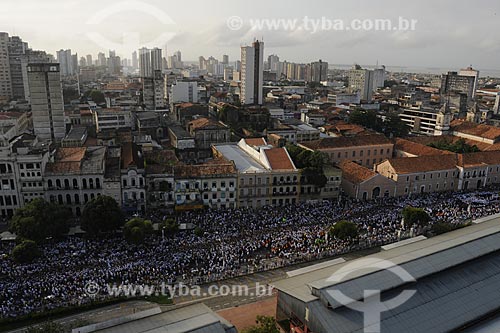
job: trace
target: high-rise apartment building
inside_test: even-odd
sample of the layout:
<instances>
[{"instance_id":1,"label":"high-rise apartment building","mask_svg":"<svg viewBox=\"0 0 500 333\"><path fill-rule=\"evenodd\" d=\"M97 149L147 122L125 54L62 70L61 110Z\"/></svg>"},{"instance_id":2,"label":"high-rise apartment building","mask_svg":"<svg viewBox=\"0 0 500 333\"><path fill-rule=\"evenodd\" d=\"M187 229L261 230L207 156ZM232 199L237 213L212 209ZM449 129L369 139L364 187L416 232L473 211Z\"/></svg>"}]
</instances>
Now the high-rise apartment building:
<instances>
[{"instance_id":1,"label":"high-rise apartment building","mask_svg":"<svg viewBox=\"0 0 500 333\"><path fill-rule=\"evenodd\" d=\"M162 57L162 49L158 48L153 48L151 51L151 64L153 73L156 71L161 71L163 70Z\"/></svg>"},{"instance_id":2,"label":"high-rise apartment building","mask_svg":"<svg viewBox=\"0 0 500 333\"><path fill-rule=\"evenodd\" d=\"M86 60L87 66L93 66L93 62L92 55L88 54L87 56L86 54Z\"/></svg>"},{"instance_id":3,"label":"high-rise apartment building","mask_svg":"<svg viewBox=\"0 0 500 333\"><path fill-rule=\"evenodd\" d=\"M371 101L373 93L374 72L371 70L360 68L362 67L358 65L354 65L350 71L349 69L348 78L349 88L350 92L359 92L361 100L367 101Z\"/></svg>"},{"instance_id":4,"label":"high-rise apartment building","mask_svg":"<svg viewBox=\"0 0 500 333\"><path fill-rule=\"evenodd\" d=\"M137 51L134 51L132 54L132 66L134 70L138 69L139 67L139 62L138 58Z\"/></svg>"},{"instance_id":5,"label":"high-rise apartment building","mask_svg":"<svg viewBox=\"0 0 500 333\"><path fill-rule=\"evenodd\" d=\"M386 75L385 66L381 66L380 68L376 68L373 70L374 74L374 78L373 89L375 90L379 88L383 88L385 83Z\"/></svg>"},{"instance_id":6,"label":"high-rise apartment building","mask_svg":"<svg viewBox=\"0 0 500 333\"><path fill-rule=\"evenodd\" d=\"M277 73L279 69L279 56L273 54L268 56L268 69L273 72Z\"/></svg>"},{"instance_id":7,"label":"high-rise apartment building","mask_svg":"<svg viewBox=\"0 0 500 333\"><path fill-rule=\"evenodd\" d=\"M29 88L30 92L33 123L35 133L40 139L45 140L60 141L65 135L64 109L60 69L60 65L56 63L46 63L44 64L28 64L27 68Z\"/></svg>"},{"instance_id":8,"label":"high-rise apartment building","mask_svg":"<svg viewBox=\"0 0 500 333\"><path fill-rule=\"evenodd\" d=\"M328 63L321 60L319 60L319 61L311 63L310 68L310 81L319 83L320 82L325 81L327 80L328 70Z\"/></svg>"},{"instance_id":9,"label":"high-rise apartment building","mask_svg":"<svg viewBox=\"0 0 500 333\"><path fill-rule=\"evenodd\" d=\"M472 100L474 96L474 90L476 78L473 76L460 75L456 72L451 71L446 74L443 74L441 78L441 94L446 95L456 92L466 94L468 101Z\"/></svg>"},{"instance_id":10,"label":"high-rise apartment building","mask_svg":"<svg viewBox=\"0 0 500 333\"><path fill-rule=\"evenodd\" d=\"M474 98L476 94L476 90L478 89L479 73L481 73L479 71L472 68L472 66L470 66L468 67L460 70L459 75L463 76L472 77L474 78L474 83L472 93L472 98Z\"/></svg>"},{"instance_id":11,"label":"high-rise apartment building","mask_svg":"<svg viewBox=\"0 0 500 333\"><path fill-rule=\"evenodd\" d=\"M70 76L75 74L74 69L73 62L73 58L70 49L66 50L62 50L57 51L57 61L59 62L60 66L60 72L61 76Z\"/></svg>"},{"instance_id":12,"label":"high-rise apartment building","mask_svg":"<svg viewBox=\"0 0 500 333\"><path fill-rule=\"evenodd\" d=\"M262 104L263 96L263 65L264 43L257 40L250 46L245 46L241 47L241 80L240 99L242 104Z\"/></svg>"},{"instance_id":13,"label":"high-rise apartment building","mask_svg":"<svg viewBox=\"0 0 500 333\"><path fill-rule=\"evenodd\" d=\"M9 53L9 35L4 32L0 32L0 102L5 102L12 98L12 86L10 70Z\"/></svg>"},{"instance_id":14,"label":"high-rise apartment building","mask_svg":"<svg viewBox=\"0 0 500 333\"><path fill-rule=\"evenodd\" d=\"M143 102L145 106L148 110L152 110L165 109L166 105L166 100L164 90L164 77L161 70L155 70L152 77L146 77L142 78L143 88Z\"/></svg>"}]
</instances>

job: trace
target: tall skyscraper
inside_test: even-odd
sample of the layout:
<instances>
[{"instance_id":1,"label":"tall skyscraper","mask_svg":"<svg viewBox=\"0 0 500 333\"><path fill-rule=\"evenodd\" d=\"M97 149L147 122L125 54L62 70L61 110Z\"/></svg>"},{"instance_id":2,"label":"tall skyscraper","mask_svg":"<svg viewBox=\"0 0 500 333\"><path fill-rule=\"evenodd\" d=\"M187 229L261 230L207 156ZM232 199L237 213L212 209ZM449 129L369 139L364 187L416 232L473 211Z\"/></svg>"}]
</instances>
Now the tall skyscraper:
<instances>
[{"instance_id":1,"label":"tall skyscraper","mask_svg":"<svg viewBox=\"0 0 500 333\"><path fill-rule=\"evenodd\" d=\"M279 56L273 54L268 56L268 69L273 72L277 73L279 68Z\"/></svg>"},{"instance_id":2,"label":"tall skyscraper","mask_svg":"<svg viewBox=\"0 0 500 333\"><path fill-rule=\"evenodd\" d=\"M177 61L182 62L182 55L180 50L177 51L173 54L177 57Z\"/></svg>"},{"instance_id":3,"label":"tall skyscraper","mask_svg":"<svg viewBox=\"0 0 500 333\"><path fill-rule=\"evenodd\" d=\"M60 68L60 64L54 63L46 63L44 64L28 64L27 68L29 88L30 92L33 123L35 134L40 138L44 140L60 141L65 135L64 111Z\"/></svg>"},{"instance_id":4,"label":"tall skyscraper","mask_svg":"<svg viewBox=\"0 0 500 333\"><path fill-rule=\"evenodd\" d=\"M150 50L144 47L140 49L139 50L139 60L140 76L141 78L148 77L152 77L152 76L151 55Z\"/></svg>"},{"instance_id":5,"label":"tall skyscraper","mask_svg":"<svg viewBox=\"0 0 500 333\"><path fill-rule=\"evenodd\" d=\"M132 66L134 70L138 69L139 67L139 62L137 54L137 51L134 51L132 54Z\"/></svg>"},{"instance_id":6,"label":"tall skyscraper","mask_svg":"<svg viewBox=\"0 0 500 333\"><path fill-rule=\"evenodd\" d=\"M440 91L442 95L447 95L451 93L462 93L467 95L467 100L470 101L474 98L474 90L476 78L473 76L460 75L456 72L451 71L446 74L443 74L441 78L441 89Z\"/></svg>"},{"instance_id":7,"label":"tall skyscraper","mask_svg":"<svg viewBox=\"0 0 500 333\"><path fill-rule=\"evenodd\" d=\"M107 61L104 53L103 52L99 52L98 55L97 65L100 66L105 66L107 65Z\"/></svg>"},{"instance_id":8,"label":"tall skyscraper","mask_svg":"<svg viewBox=\"0 0 500 333\"><path fill-rule=\"evenodd\" d=\"M263 96L263 65L264 43L257 40L250 46L245 46L241 47L241 80L240 99L242 104L262 104Z\"/></svg>"},{"instance_id":9,"label":"tall skyscraper","mask_svg":"<svg viewBox=\"0 0 500 333\"><path fill-rule=\"evenodd\" d=\"M142 78L143 88L143 102L145 106L148 110L153 110L164 109L166 106L166 100L164 92L164 88L165 84L164 81L164 77L161 70L153 70L153 77L146 77Z\"/></svg>"},{"instance_id":10,"label":"tall skyscraper","mask_svg":"<svg viewBox=\"0 0 500 333\"><path fill-rule=\"evenodd\" d=\"M227 65L229 64L229 56L227 55L223 55L222 60L222 64Z\"/></svg>"},{"instance_id":11,"label":"tall skyscraper","mask_svg":"<svg viewBox=\"0 0 500 333\"><path fill-rule=\"evenodd\" d=\"M158 48L153 48L151 51L151 62L152 70L153 72L158 70L161 71L163 70L162 65L162 49Z\"/></svg>"},{"instance_id":12,"label":"tall skyscraper","mask_svg":"<svg viewBox=\"0 0 500 333\"><path fill-rule=\"evenodd\" d=\"M348 80L349 88L350 92L359 92L361 100L367 101L371 101L373 93L373 86L374 76L373 71L366 69L360 68L362 67L358 65L354 65L352 69L348 72Z\"/></svg>"},{"instance_id":13,"label":"tall skyscraper","mask_svg":"<svg viewBox=\"0 0 500 333\"><path fill-rule=\"evenodd\" d=\"M317 83L328 80L327 79L328 69L328 63L323 61L320 59L319 61L311 63L310 68L310 80L313 82L317 82Z\"/></svg>"},{"instance_id":14,"label":"tall skyscraper","mask_svg":"<svg viewBox=\"0 0 500 333\"><path fill-rule=\"evenodd\" d=\"M87 66L93 66L93 61L92 56L93 55L90 54L86 55L86 60Z\"/></svg>"},{"instance_id":15,"label":"tall skyscraper","mask_svg":"<svg viewBox=\"0 0 500 333\"><path fill-rule=\"evenodd\" d=\"M16 36L12 36L9 40L9 58L11 78L12 90L13 99L24 100L25 97L22 73L22 61L25 56L28 49L28 44L21 39L20 37Z\"/></svg>"},{"instance_id":16,"label":"tall skyscraper","mask_svg":"<svg viewBox=\"0 0 500 333\"><path fill-rule=\"evenodd\" d=\"M0 32L0 101L7 101L12 98L12 85L10 69L9 54L8 45L9 47L9 34L2 32Z\"/></svg>"},{"instance_id":17,"label":"tall skyscraper","mask_svg":"<svg viewBox=\"0 0 500 333\"><path fill-rule=\"evenodd\" d=\"M61 76L69 76L75 74L73 71L74 69L73 62L73 58L70 49L66 50L62 50L57 51L57 61L59 62L60 66L60 72Z\"/></svg>"},{"instance_id":18,"label":"tall skyscraper","mask_svg":"<svg viewBox=\"0 0 500 333\"><path fill-rule=\"evenodd\" d=\"M385 66L382 65L380 68L376 68L372 71L374 71L374 78L373 89L375 90L378 88L383 88L385 83L386 75Z\"/></svg>"},{"instance_id":19,"label":"tall skyscraper","mask_svg":"<svg viewBox=\"0 0 500 333\"><path fill-rule=\"evenodd\" d=\"M479 71L472 68L472 66L470 66L468 67L460 70L459 75L463 76L472 77L474 78L474 82L472 94L472 98L475 98L476 92L478 86L479 76Z\"/></svg>"}]
</instances>

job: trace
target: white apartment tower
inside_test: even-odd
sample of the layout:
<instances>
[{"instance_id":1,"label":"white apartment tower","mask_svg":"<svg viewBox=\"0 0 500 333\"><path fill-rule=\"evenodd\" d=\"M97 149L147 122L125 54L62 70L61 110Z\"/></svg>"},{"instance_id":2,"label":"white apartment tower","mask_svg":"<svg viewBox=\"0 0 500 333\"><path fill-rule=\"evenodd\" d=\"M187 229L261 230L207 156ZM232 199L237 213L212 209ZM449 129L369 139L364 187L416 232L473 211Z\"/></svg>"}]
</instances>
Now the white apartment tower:
<instances>
[{"instance_id":1,"label":"white apartment tower","mask_svg":"<svg viewBox=\"0 0 500 333\"><path fill-rule=\"evenodd\" d=\"M27 68L29 89L30 93L33 124L35 134L42 140L51 140L57 142L64 138L65 134L64 108L59 64L55 63L39 63L37 64L29 64Z\"/></svg>"},{"instance_id":2,"label":"white apartment tower","mask_svg":"<svg viewBox=\"0 0 500 333\"><path fill-rule=\"evenodd\" d=\"M258 41L252 42L252 46L245 46L241 47L241 86L240 99L242 104L262 104L263 88L263 65L264 43Z\"/></svg>"},{"instance_id":3,"label":"white apartment tower","mask_svg":"<svg viewBox=\"0 0 500 333\"><path fill-rule=\"evenodd\" d=\"M362 67L358 65L354 65L350 71L349 69L348 77L349 89L351 93L358 92L360 93L360 98L365 101L371 101L373 92L374 82L374 72L370 70L361 68Z\"/></svg>"},{"instance_id":4,"label":"white apartment tower","mask_svg":"<svg viewBox=\"0 0 500 333\"><path fill-rule=\"evenodd\" d=\"M475 98L477 87L478 89L479 71L474 69L473 69L472 65L468 67L460 70L459 75L464 76L470 77L474 77L474 82L472 94L472 98Z\"/></svg>"},{"instance_id":5,"label":"white apartment tower","mask_svg":"<svg viewBox=\"0 0 500 333\"><path fill-rule=\"evenodd\" d=\"M61 76L70 76L75 74L74 69L73 62L73 58L70 49L66 50L62 50L57 51L57 61L59 62L60 66L60 72Z\"/></svg>"}]
</instances>

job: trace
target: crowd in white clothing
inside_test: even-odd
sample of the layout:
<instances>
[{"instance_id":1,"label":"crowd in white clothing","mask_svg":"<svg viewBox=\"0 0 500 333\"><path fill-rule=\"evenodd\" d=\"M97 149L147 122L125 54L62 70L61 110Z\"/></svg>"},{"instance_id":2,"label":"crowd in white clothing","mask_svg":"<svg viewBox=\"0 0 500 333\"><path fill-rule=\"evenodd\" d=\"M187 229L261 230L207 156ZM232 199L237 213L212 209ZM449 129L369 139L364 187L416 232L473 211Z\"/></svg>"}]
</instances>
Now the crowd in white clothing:
<instances>
[{"instance_id":1,"label":"crowd in white clothing","mask_svg":"<svg viewBox=\"0 0 500 333\"><path fill-rule=\"evenodd\" d=\"M184 281L190 283L203 283L307 260L312 260L350 251L360 246L368 247L397 241L402 229L401 210L406 206L424 207L432 218L431 222L462 223L468 220L500 212L497 191L485 190L471 193L438 193L409 198L385 198L369 202L360 202L347 199L336 201L324 201L287 206L282 208L266 207L259 209L208 210L201 212L186 212L177 217L178 223L194 223L205 232L200 238L191 231L181 231L172 236L163 238L157 234L149 237L143 245L135 246L126 243L121 236L104 239L88 239L84 237L69 237L63 241L41 245L42 256L31 264L20 265L5 257L12 251L13 244L2 244L0 248L2 259L0 266L0 310L2 318L16 317L60 307L86 304L93 299L85 293L84 287L90 280L101 286L112 283L155 285L163 282ZM352 221L359 225L360 239L358 245L335 239L328 239L327 229L341 219Z\"/></svg>"}]
</instances>

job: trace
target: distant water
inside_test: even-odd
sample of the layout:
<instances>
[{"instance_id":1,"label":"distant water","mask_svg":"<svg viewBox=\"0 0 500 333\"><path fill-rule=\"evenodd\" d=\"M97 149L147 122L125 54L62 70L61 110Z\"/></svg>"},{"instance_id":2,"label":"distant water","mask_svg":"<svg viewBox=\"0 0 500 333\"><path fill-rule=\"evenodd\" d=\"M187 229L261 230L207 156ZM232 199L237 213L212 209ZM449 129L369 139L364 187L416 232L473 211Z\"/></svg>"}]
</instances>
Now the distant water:
<instances>
[{"instance_id":1,"label":"distant water","mask_svg":"<svg viewBox=\"0 0 500 333\"><path fill-rule=\"evenodd\" d=\"M437 75L446 73L449 71L460 71L461 68L449 68L427 67L418 67L396 66L386 66L386 70L390 72L402 72L406 73L429 74L435 74ZM500 70L490 69L479 69L480 73L480 77L493 77L500 78ZM345 70L350 69L353 65L339 64L330 64L329 67L331 69L340 69ZM373 68L373 65L360 65L363 67L369 68Z\"/></svg>"}]
</instances>

